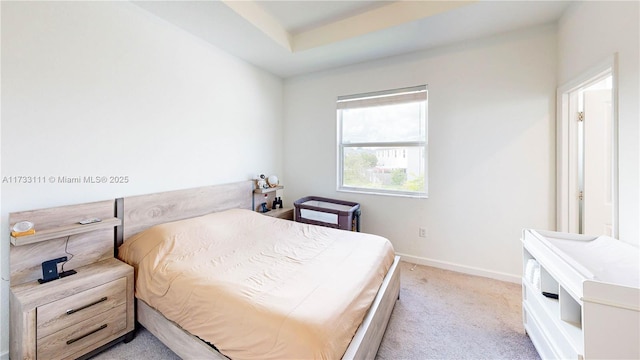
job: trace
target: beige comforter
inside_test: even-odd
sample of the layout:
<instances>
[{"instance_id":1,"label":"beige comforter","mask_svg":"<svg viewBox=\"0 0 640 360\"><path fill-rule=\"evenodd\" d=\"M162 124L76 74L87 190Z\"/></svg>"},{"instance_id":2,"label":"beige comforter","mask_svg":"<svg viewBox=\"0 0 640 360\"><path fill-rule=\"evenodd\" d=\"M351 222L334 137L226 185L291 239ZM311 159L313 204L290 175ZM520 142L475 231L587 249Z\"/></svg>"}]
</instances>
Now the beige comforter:
<instances>
[{"instance_id":1,"label":"beige comforter","mask_svg":"<svg viewBox=\"0 0 640 360\"><path fill-rule=\"evenodd\" d=\"M191 333L216 346L221 353L233 359L340 359L374 298L383 279L394 260L394 251L389 241L379 236L314 226L269 217L247 210L235 209L204 216L156 226L130 238L119 248L119 257L136 268L136 296Z\"/></svg>"}]
</instances>

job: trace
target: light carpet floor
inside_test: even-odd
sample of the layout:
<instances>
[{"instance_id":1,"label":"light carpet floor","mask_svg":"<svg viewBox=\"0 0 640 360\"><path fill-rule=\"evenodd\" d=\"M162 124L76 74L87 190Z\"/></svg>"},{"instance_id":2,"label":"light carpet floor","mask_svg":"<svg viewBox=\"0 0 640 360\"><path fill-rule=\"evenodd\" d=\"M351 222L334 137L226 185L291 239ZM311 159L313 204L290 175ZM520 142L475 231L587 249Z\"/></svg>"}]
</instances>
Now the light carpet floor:
<instances>
[{"instance_id":1,"label":"light carpet floor","mask_svg":"<svg viewBox=\"0 0 640 360\"><path fill-rule=\"evenodd\" d=\"M401 262L401 286L400 299L396 304L376 358L382 360L463 359L539 359L537 352L523 329L521 310L521 289L520 285L430 267ZM92 359L100 360L123 359L142 359L171 360L180 358L143 328L137 331L135 339L127 344L121 343L97 355Z\"/></svg>"}]
</instances>

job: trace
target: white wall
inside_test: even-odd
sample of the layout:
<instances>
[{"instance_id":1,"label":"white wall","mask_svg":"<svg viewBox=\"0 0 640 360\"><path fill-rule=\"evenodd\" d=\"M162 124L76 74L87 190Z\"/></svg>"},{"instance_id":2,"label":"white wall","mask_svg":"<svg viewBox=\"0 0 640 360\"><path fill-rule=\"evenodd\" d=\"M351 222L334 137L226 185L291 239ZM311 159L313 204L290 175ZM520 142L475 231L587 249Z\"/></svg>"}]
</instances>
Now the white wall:
<instances>
[{"instance_id":1,"label":"white wall","mask_svg":"<svg viewBox=\"0 0 640 360\"><path fill-rule=\"evenodd\" d=\"M9 233L7 219L9 212L114 198L123 196L250 179L258 172L282 174L282 80L272 75L238 60L181 30L161 21L128 2L2 2L2 127L1 146L2 176L97 176L121 175L130 177L127 184L38 184L2 184L2 219L0 255L3 279L8 279ZM0 356L6 356L8 349L8 282L2 281Z\"/></svg>"},{"instance_id":2,"label":"white wall","mask_svg":"<svg viewBox=\"0 0 640 360\"><path fill-rule=\"evenodd\" d=\"M619 108L619 238L636 245L640 245L640 175L639 171L640 157L640 11L640 2L636 1L615 2L611 1L590 1L574 3L560 20L558 30L558 74L559 84L566 83L577 77L590 68L597 65L618 52Z\"/></svg>"},{"instance_id":3,"label":"white wall","mask_svg":"<svg viewBox=\"0 0 640 360\"><path fill-rule=\"evenodd\" d=\"M556 31L555 26L546 26L451 46L294 78L285 80L285 171L288 201L308 195L333 197L362 203L362 230L388 237L397 251L418 262L515 281L521 274L521 252L520 233L523 228L555 229L555 135ZM429 199L401 198L336 192L336 96L417 85L427 83L429 94ZM417 237L420 225L428 229L428 239Z\"/></svg>"}]
</instances>

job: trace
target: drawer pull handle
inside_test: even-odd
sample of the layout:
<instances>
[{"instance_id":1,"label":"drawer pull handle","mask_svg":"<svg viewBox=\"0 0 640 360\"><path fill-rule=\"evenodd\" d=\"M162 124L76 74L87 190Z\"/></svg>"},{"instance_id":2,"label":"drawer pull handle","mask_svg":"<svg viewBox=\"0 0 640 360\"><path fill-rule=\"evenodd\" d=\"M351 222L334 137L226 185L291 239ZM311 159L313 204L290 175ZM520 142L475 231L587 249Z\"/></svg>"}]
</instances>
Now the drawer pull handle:
<instances>
[{"instance_id":1,"label":"drawer pull handle","mask_svg":"<svg viewBox=\"0 0 640 360\"><path fill-rule=\"evenodd\" d=\"M70 309L65 312L67 313L65 314L70 315L74 313L87 308L95 305L105 301L109 298L105 297L102 297L102 298L94 302L83 306L76 309Z\"/></svg>"},{"instance_id":2,"label":"drawer pull handle","mask_svg":"<svg viewBox=\"0 0 640 360\"><path fill-rule=\"evenodd\" d=\"M79 337L66 341L66 344L69 345L86 337L97 332L106 328L107 328L107 324L103 324L98 328L83 335Z\"/></svg>"}]
</instances>

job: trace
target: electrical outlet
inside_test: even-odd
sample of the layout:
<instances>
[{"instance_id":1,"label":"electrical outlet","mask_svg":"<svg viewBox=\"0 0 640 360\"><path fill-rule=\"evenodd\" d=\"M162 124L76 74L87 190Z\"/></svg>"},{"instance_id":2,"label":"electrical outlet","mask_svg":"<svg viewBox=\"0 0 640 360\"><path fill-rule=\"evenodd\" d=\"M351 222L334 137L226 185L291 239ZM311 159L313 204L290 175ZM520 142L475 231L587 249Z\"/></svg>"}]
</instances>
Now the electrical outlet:
<instances>
[{"instance_id":1,"label":"electrical outlet","mask_svg":"<svg viewBox=\"0 0 640 360\"><path fill-rule=\"evenodd\" d=\"M419 228L418 236L424 238L426 238L427 237L427 233L426 228L421 228L423 227Z\"/></svg>"}]
</instances>

